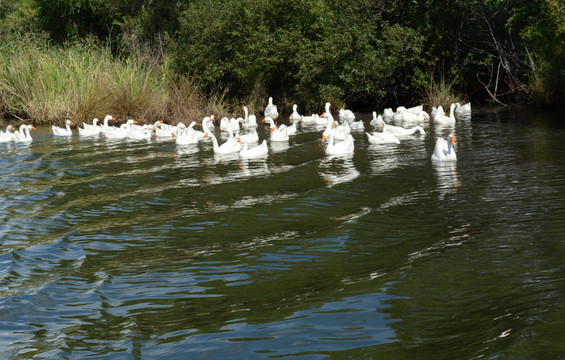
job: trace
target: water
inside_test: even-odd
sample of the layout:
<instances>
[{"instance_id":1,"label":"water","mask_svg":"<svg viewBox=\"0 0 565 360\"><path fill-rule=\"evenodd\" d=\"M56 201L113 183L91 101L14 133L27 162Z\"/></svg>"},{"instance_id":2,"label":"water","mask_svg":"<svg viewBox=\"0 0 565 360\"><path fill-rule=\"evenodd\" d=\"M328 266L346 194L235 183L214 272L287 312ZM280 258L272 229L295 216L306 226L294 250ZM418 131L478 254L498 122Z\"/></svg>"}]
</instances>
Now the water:
<instances>
[{"instance_id":1,"label":"water","mask_svg":"<svg viewBox=\"0 0 565 360\"><path fill-rule=\"evenodd\" d=\"M37 129L31 146L0 145L0 247L0 359L91 358L132 359L171 358L210 359L264 359L285 357L303 359L386 359L565 358L565 265L565 146L565 123L560 112L525 108L493 109L482 108L450 130L426 125L427 135L403 140L399 145L368 146L364 133L355 133L355 154L351 157L326 158L319 128L303 127L287 146L271 147L267 160L245 160L213 157L210 141L194 147L178 147L167 141L109 142L103 139L54 139L49 128ZM435 166L429 161L437 136L454 132L458 159L455 165ZM266 135L263 127L258 128L261 139ZM370 115L359 114L368 124Z\"/></svg>"}]
</instances>

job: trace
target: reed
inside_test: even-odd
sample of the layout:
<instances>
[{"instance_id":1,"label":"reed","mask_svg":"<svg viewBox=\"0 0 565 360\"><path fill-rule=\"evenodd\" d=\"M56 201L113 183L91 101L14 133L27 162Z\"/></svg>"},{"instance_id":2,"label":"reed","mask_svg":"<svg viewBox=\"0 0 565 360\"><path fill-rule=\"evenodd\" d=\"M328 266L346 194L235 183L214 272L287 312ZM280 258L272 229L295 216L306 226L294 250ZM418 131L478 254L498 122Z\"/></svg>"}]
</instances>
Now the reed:
<instances>
[{"instance_id":1,"label":"reed","mask_svg":"<svg viewBox=\"0 0 565 360\"><path fill-rule=\"evenodd\" d=\"M0 46L0 109L5 117L28 119L39 125L55 124L62 125L66 119L71 119L78 124L82 121L90 121L94 118L110 114L123 121L133 118L141 122L153 122L159 119L169 122L200 120L204 116L217 112L227 112L225 93L208 97L203 96L194 82L187 78L173 79L165 63L161 63L133 58L119 61L94 42L87 42L79 44L69 44L63 47L55 47L33 40L24 40Z\"/></svg>"},{"instance_id":2,"label":"reed","mask_svg":"<svg viewBox=\"0 0 565 360\"><path fill-rule=\"evenodd\" d=\"M453 87L451 83L449 83L442 79L438 82L432 79L429 88L425 90L425 95L423 101L425 103L432 107L432 106L437 107L441 104L445 109L449 109L450 105L457 102L462 103L463 99L453 91Z\"/></svg>"}]
</instances>

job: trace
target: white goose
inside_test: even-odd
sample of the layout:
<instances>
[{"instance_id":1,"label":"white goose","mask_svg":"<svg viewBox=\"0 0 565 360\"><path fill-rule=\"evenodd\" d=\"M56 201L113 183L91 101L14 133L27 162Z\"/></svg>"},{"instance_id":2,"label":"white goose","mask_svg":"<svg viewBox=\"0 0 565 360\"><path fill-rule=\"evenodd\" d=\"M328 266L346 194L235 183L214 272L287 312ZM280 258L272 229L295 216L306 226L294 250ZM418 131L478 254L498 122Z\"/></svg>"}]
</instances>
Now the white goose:
<instances>
[{"instance_id":1,"label":"white goose","mask_svg":"<svg viewBox=\"0 0 565 360\"><path fill-rule=\"evenodd\" d=\"M294 104L293 107L293 111L289 118L292 122L296 122L301 121L301 116L297 111L297 104Z\"/></svg>"},{"instance_id":2,"label":"white goose","mask_svg":"<svg viewBox=\"0 0 565 360\"><path fill-rule=\"evenodd\" d=\"M111 127L107 127L105 130L104 134L107 140L115 140L126 139L128 136L128 132L130 128L131 130L132 125L136 123L136 121L132 119L129 119L125 124L121 124L119 128L113 126Z\"/></svg>"},{"instance_id":3,"label":"white goose","mask_svg":"<svg viewBox=\"0 0 565 360\"><path fill-rule=\"evenodd\" d=\"M398 138L394 135L392 133L386 132L382 131L384 132L374 132L371 134L366 132L366 134L368 138L368 142L371 144L383 144L392 143L399 144L400 142Z\"/></svg>"},{"instance_id":4,"label":"white goose","mask_svg":"<svg viewBox=\"0 0 565 360\"><path fill-rule=\"evenodd\" d=\"M296 135L297 131L297 125L298 121L294 121L291 125L287 127L287 132L289 136L291 136Z\"/></svg>"},{"instance_id":5,"label":"white goose","mask_svg":"<svg viewBox=\"0 0 565 360\"><path fill-rule=\"evenodd\" d=\"M264 112L265 117L269 117L275 120L277 119L279 115L278 111L277 106L273 104L273 98L271 97L269 97L268 104Z\"/></svg>"},{"instance_id":6,"label":"white goose","mask_svg":"<svg viewBox=\"0 0 565 360\"><path fill-rule=\"evenodd\" d=\"M395 113L393 112L392 108L385 108L383 114L383 118L386 119L391 119L393 118Z\"/></svg>"},{"instance_id":7,"label":"white goose","mask_svg":"<svg viewBox=\"0 0 565 360\"><path fill-rule=\"evenodd\" d=\"M338 143L334 143L334 135L330 134L328 138L328 144L325 151L326 155L349 155L354 153L354 138L350 135L344 140Z\"/></svg>"},{"instance_id":8,"label":"white goose","mask_svg":"<svg viewBox=\"0 0 565 360\"><path fill-rule=\"evenodd\" d=\"M110 128L108 123L109 123L110 120L115 120L115 118L114 117L110 115L106 115L103 121L103 125L101 127L101 134L105 134L106 130Z\"/></svg>"},{"instance_id":9,"label":"white goose","mask_svg":"<svg viewBox=\"0 0 565 360\"><path fill-rule=\"evenodd\" d=\"M91 136L97 136L101 133L102 129L102 127L98 125L97 124L99 120L98 118L94 118L93 120L93 124L91 124L83 123L83 127L77 127L79 135L84 137Z\"/></svg>"},{"instance_id":10,"label":"white goose","mask_svg":"<svg viewBox=\"0 0 565 360\"><path fill-rule=\"evenodd\" d=\"M431 114L432 119L435 118L435 117L437 113L441 113L441 114L445 115L445 112L442 106L443 105L439 105L436 109L436 107L432 107Z\"/></svg>"},{"instance_id":11,"label":"white goose","mask_svg":"<svg viewBox=\"0 0 565 360\"><path fill-rule=\"evenodd\" d=\"M33 130L37 129L32 125L21 125L19 129L19 131L15 131L14 134L13 140L14 142L23 143L29 143L33 141L32 136L31 138L30 130L35 129Z\"/></svg>"},{"instance_id":12,"label":"white goose","mask_svg":"<svg viewBox=\"0 0 565 360\"><path fill-rule=\"evenodd\" d=\"M471 103L469 102L461 106L461 104L460 103L456 103L455 112L456 115L470 115L471 113Z\"/></svg>"},{"instance_id":13,"label":"white goose","mask_svg":"<svg viewBox=\"0 0 565 360\"><path fill-rule=\"evenodd\" d=\"M197 144L199 141L199 137L195 130L190 125L189 127L181 128L177 129L177 131L176 136L173 132L172 135L175 140L176 145L182 145ZM205 138L206 134L202 136Z\"/></svg>"},{"instance_id":14,"label":"white goose","mask_svg":"<svg viewBox=\"0 0 565 360\"><path fill-rule=\"evenodd\" d=\"M320 115L318 114L312 114L309 116L301 116L301 122L305 124L315 124L320 117Z\"/></svg>"},{"instance_id":15,"label":"white goose","mask_svg":"<svg viewBox=\"0 0 565 360\"><path fill-rule=\"evenodd\" d=\"M245 115L242 125L244 128L248 128L257 127L258 125L256 119L256 115L254 114L249 115L248 110L249 109L245 106L243 106L244 113Z\"/></svg>"},{"instance_id":16,"label":"white goose","mask_svg":"<svg viewBox=\"0 0 565 360\"><path fill-rule=\"evenodd\" d=\"M0 142L9 142L13 141L14 137L14 135L13 131L15 131L14 127L12 125L8 125L5 132L0 131Z\"/></svg>"},{"instance_id":17,"label":"white goose","mask_svg":"<svg viewBox=\"0 0 565 360\"><path fill-rule=\"evenodd\" d=\"M360 121L352 121L349 126L351 130L361 130L361 131L365 129L364 124L362 120L358 120Z\"/></svg>"},{"instance_id":18,"label":"white goose","mask_svg":"<svg viewBox=\"0 0 565 360\"><path fill-rule=\"evenodd\" d=\"M353 112L351 110L347 109L340 109L338 113L338 117L341 122L352 122L355 120L355 116Z\"/></svg>"},{"instance_id":19,"label":"white goose","mask_svg":"<svg viewBox=\"0 0 565 360\"><path fill-rule=\"evenodd\" d=\"M450 114L451 115L447 116L438 111L436 113L434 119L434 123L441 125L445 125L450 126L455 125L456 120L454 114L455 104L451 104L450 109Z\"/></svg>"},{"instance_id":20,"label":"white goose","mask_svg":"<svg viewBox=\"0 0 565 360\"><path fill-rule=\"evenodd\" d=\"M268 156L268 150L267 141L263 139L263 142L259 145L252 148L248 148L248 143L244 143L239 155L242 158L259 158Z\"/></svg>"},{"instance_id":21,"label":"white goose","mask_svg":"<svg viewBox=\"0 0 565 360\"><path fill-rule=\"evenodd\" d=\"M214 154L228 154L236 152L240 152L242 147L239 138L237 139L231 137L225 142L220 146L214 134L211 133L207 134L211 137L213 145Z\"/></svg>"},{"instance_id":22,"label":"white goose","mask_svg":"<svg viewBox=\"0 0 565 360\"><path fill-rule=\"evenodd\" d=\"M52 125L52 127L53 135L58 136L70 136L72 135L72 131L70 127L70 125L73 125L73 122L70 120L66 120L66 127L64 128L58 127L54 125Z\"/></svg>"},{"instance_id":23,"label":"white goose","mask_svg":"<svg viewBox=\"0 0 565 360\"><path fill-rule=\"evenodd\" d=\"M379 114L377 117L376 111L373 111L373 117L370 123L371 126L375 127L384 124L384 121L381 115Z\"/></svg>"},{"instance_id":24,"label":"white goose","mask_svg":"<svg viewBox=\"0 0 565 360\"><path fill-rule=\"evenodd\" d=\"M432 162L456 161L457 159L455 151L453 146L455 145L455 138L452 134L448 135L448 141L440 137L438 138L435 146L434 151L431 157Z\"/></svg>"},{"instance_id":25,"label":"white goose","mask_svg":"<svg viewBox=\"0 0 565 360\"><path fill-rule=\"evenodd\" d=\"M250 132L242 135L237 135L241 140L241 142L245 144L252 143L256 143L259 141L259 137L256 128L253 128Z\"/></svg>"},{"instance_id":26,"label":"white goose","mask_svg":"<svg viewBox=\"0 0 565 360\"><path fill-rule=\"evenodd\" d=\"M424 129L420 126L415 126L411 128L404 128L400 126L395 126L387 124L383 124L383 132L387 132L391 133L396 136L406 136L415 135L416 133L420 133L421 135L425 135L425 133Z\"/></svg>"},{"instance_id":27,"label":"white goose","mask_svg":"<svg viewBox=\"0 0 565 360\"><path fill-rule=\"evenodd\" d=\"M268 123L270 126L270 140L273 141L288 141L289 137L286 125L282 124L279 126L275 125L273 118L269 117L267 117L262 121Z\"/></svg>"}]
</instances>

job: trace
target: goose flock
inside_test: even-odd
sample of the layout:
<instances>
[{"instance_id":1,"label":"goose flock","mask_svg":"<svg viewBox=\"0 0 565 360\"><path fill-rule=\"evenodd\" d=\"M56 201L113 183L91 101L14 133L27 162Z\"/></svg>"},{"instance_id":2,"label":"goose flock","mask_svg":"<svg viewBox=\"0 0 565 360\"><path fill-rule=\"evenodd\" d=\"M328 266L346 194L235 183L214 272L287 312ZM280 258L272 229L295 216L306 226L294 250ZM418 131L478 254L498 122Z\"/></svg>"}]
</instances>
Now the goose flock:
<instances>
[{"instance_id":1,"label":"goose flock","mask_svg":"<svg viewBox=\"0 0 565 360\"><path fill-rule=\"evenodd\" d=\"M424 122L431 120L438 126L453 127L457 121L456 116L471 115L471 104L451 104L448 115L441 106L432 108L431 115L424 110L422 105L409 108L401 106L394 111L390 108L384 109L383 115L373 112L373 117L369 124L375 131L366 131L365 123L361 120L357 120L352 110L340 109L336 121L331 112L331 104L327 101L323 114L300 115L296 103L289 118L290 125L278 124L279 112L271 96L264 111L263 123L269 126L268 139L272 146L276 143L285 143L298 132L297 123L322 125L324 129L321 135L321 141L326 143L325 153L329 156L354 154L355 142L351 131L364 131L369 144L399 144L403 138L425 135ZM103 137L109 140L149 140L153 138L174 141L178 146L195 144L205 140L211 140L214 154L236 154L242 158L260 158L269 156L269 147L266 139L261 140L257 132L258 123L256 115L250 114L247 107L243 106L244 117L234 118L223 117L219 122L219 129L222 134L227 134L227 139L221 143L210 129L215 129L214 115L206 116L201 123L201 131L195 129L196 121L187 126L180 122L175 126L158 121L151 125L139 125L136 120L130 119L118 127L109 124L117 119L108 114L100 124L96 117L91 124L84 123L78 130L78 136L86 138ZM446 138L438 138L431 158L431 162L450 162L457 161L455 150L455 137L451 133ZM21 125L17 132L11 124L4 131L0 131L0 142L14 142L29 143L33 141L30 131L36 128L31 125ZM53 136L59 137L72 136L72 120L67 120L64 128L52 125Z\"/></svg>"}]
</instances>

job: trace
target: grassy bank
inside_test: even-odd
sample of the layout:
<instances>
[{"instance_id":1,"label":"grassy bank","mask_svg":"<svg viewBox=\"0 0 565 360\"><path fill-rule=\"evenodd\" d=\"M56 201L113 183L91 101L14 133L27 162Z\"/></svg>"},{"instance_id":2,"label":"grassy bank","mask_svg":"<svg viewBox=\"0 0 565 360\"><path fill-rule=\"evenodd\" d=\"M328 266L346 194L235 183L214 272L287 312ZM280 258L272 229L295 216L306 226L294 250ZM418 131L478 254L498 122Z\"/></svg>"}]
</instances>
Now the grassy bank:
<instances>
[{"instance_id":1,"label":"grassy bank","mask_svg":"<svg viewBox=\"0 0 565 360\"><path fill-rule=\"evenodd\" d=\"M38 40L25 39L4 44L0 48L0 110L4 119L29 122L38 125L56 124L62 125L66 119L70 119L77 124L110 114L123 121L129 118L148 123L161 119L169 123L197 121L207 114L223 115L233 110L233 106L227 103L222 95L205 96L197 90L196 84L188 78L173 78L165 63L159 63L150 59L129 59L118 61L101 46L91 42L54 47Z\"/></svg>"}]
</instances>

